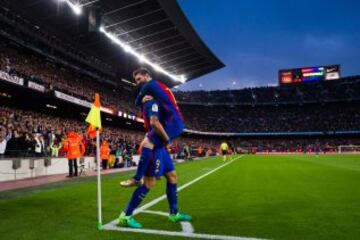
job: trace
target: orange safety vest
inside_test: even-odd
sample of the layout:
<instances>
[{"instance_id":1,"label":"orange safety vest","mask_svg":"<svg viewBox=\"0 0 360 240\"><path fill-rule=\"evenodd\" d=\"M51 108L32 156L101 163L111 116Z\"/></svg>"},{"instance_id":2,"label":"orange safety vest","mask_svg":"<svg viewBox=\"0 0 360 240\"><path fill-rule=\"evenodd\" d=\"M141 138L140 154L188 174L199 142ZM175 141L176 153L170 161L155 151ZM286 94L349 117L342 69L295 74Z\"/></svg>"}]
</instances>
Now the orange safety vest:
<instances>
[{"instance_id":1,"label":"orange safety vest","mask_svg":"<svg viewBox=\"0 0 360 240\"><path fill-rule=\"evenodd\" d=\"M85 152L85 147L80 136L77 133L71 132L68 135L68 137L63 146L64 149L66 153L66 157L70 160L71 159L75 159L79 158L83 156Z\"/></svg>"},{"instance_id":2,"label":"orange safety vest","mask_svg":"<svg viewBox=\"0 0 360 240\"><path fill-rule=\"evenodd\" d=\"M107 142L103 142L101 145L100 150L100 159L103 160L108 160L110 155L110 148Z\"/></svg>"}]
</instances>

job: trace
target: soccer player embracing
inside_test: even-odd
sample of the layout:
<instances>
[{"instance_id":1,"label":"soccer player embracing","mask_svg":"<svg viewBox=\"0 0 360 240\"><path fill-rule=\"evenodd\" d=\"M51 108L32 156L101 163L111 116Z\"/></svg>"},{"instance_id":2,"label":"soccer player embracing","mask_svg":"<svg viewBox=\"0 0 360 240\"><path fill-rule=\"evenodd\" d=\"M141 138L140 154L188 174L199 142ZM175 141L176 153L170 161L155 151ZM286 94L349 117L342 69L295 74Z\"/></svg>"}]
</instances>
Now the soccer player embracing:
<instances>
[{"instance_id":1,"label":"soccer player embracing","mask_svg":"<svg viewBox=\"0 0 360 240\"><path fill-rule=\"evenodd\" d=\"M141 90L136 100L137 106L141 105L147 134L141 144L141 154L139 163L136 174L133 178L120 183L124 187L137 186L126 209L119 215L119 225L135 228L140 228L143 226L136 221L132 215L134 210L138 207L149 191L155 184L158 177L165 175L167 182L166 193L169 205L170 214L168 219L173 222L186 221L191 221L192 217L190 215L178 212L177 202L177 175L170 155L167 149L171 141L182 133L184 128L183 118L176 103L175 99L171 91L164 85L152 79L148 70L144 69L140 69L135 71L133 75L138 86L141 86Z\"/></svg>"}]
</instances>

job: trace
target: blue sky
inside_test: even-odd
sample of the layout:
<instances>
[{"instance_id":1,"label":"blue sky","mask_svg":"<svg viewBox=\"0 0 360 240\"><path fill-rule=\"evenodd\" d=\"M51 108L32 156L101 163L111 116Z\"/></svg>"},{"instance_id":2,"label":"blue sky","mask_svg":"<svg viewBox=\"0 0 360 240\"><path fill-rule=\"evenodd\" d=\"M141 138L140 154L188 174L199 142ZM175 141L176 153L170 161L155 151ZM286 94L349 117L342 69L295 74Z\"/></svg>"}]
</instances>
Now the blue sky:
<instances>
[{"instance_id":1,"label":"blue sky","mask_svg":"<svg viewBox=\"0 0 360 240\"><path fill-rule=\"evenodd\" d=\"M354 0L321 0L305 0L299 1L289 0L177 0L191 23L200 36L214 53L225 63L226 67L180 86L179 90L206 90L251 87L277 84L278 69L331 64L341 64L343 76L360 74L360 1Z\"/></svg>"}]
</instances>

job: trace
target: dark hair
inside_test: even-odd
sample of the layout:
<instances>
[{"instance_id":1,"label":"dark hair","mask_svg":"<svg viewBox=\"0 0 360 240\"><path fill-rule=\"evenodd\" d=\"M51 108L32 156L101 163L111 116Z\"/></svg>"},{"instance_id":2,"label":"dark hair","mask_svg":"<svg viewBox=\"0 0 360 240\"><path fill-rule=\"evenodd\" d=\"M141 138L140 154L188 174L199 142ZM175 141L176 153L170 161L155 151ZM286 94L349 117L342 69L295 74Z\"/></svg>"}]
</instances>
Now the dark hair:
<instances>
[{"instance_id":1,"label":"dark hair","mask_svg":"<svg viewBox=\"0 0 360 240\"><path fill-rule=\"evenodd\" d=\"M149 70L145 68L140 68L136 69L133 73L133 75L134 79L137 74L143 75L147 75L145 74L151 75Z\"/></svg>"}]
</instances>

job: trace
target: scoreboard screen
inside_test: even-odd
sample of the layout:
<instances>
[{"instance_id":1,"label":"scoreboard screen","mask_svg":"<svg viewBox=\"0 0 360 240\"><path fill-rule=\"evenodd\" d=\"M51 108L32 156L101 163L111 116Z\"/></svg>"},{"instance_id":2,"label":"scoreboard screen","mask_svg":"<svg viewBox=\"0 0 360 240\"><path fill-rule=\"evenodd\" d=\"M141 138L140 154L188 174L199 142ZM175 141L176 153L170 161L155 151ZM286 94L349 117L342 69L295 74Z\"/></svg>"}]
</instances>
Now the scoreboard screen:
<instances>
[{"instance_id":1,"label":"scoreboard screen","mask_svg":"<svg viewBox=\"0 0 360 240\"><path fill-rule=\"evenodd\" d=\"M303 68L287 69L279 70L279 83L282 84L287 84L307 82L314 82L331 80L335 80L340 78L340 65L333 65L329 66L311 67Z\"/></svg>"}]
</instances>

